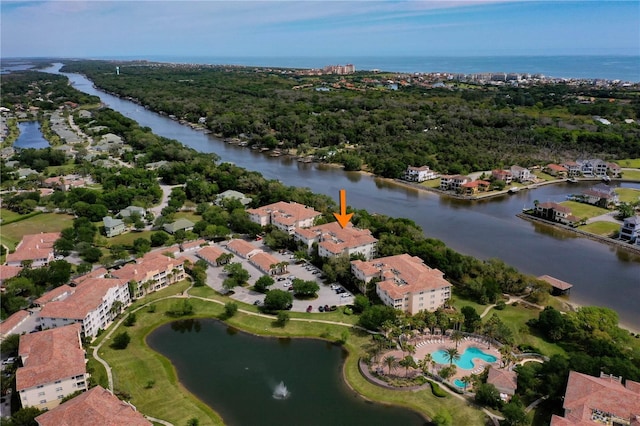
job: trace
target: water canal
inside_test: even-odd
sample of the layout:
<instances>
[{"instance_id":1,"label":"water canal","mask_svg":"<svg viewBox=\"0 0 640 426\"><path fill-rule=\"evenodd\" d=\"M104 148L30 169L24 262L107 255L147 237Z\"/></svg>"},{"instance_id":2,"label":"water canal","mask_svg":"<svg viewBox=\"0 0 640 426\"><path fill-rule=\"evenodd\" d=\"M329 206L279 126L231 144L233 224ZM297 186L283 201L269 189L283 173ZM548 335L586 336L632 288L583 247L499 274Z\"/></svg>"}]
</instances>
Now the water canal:
<instances>
[{"instance_id":1,"label":"water canal","mask_svg":"<svg viewBox=\"0 0 640 426\"><path fill-rule=\"evenodd\" d=\"M30 121L26 122L20 122L18 123L20 134L14 143L14 147L24 149L30 148L39 149L46 148L50 146L49 142L44 138L41 132L40 125L37 121Z\"/></svg>"},{"instance_id":2,"label":"water canal","mask_svg":"<svg viewBox=\"0 0 640 426\"><path fill-rule=\"evenodd\" d=\"M636 308L640 296L640 257L616 248L547 226L531 223L515 217L524 206L532 206L534 201L563 201L568 194L589 187L588 183L549 185L533 190L483 201L472 202L456 200L394 184L390 181L322 165L301 163L289 158L267 156L248 149L227 144L215 138L146 109L135 103L95 89L90 80L80 74L66 74L76 89L99 97L109 107L153 130L156 134L177 140L201 152L215 152L221 159L261 173L267 178L279 180L288 185L310 188L314 192L328 195L337 200L341 188L347 189L347 203L355 208L413 220L423 228L426 236L439 239L456 251L482 259L498 258L526 273L538 276L547 274L573 284L570 300L575 303L608 307L618 311L622 323L640 329L640 310ZM45 71L59 72L61 64L56 64ZM639 184L621 184L640 188Z\"/></svg>"},{"instance_id":3,"label":"water canal","mask_svg":"<svg viewBox=\"0 0 640 426\"><path fill-rule=\"evenodd\" d=\"M219 413L227 425L347 425L362 424L383 426L392 424L414 426L427 424L423 418L410 410L367 402L346 386L342 376L342 367L346 354L340 346L319 340L260 337L241 332L213 319L179 321L161 326L147 336L147 345L169 359L176 369L179 381L196 396Z\"/></svg>"}]
</instances>

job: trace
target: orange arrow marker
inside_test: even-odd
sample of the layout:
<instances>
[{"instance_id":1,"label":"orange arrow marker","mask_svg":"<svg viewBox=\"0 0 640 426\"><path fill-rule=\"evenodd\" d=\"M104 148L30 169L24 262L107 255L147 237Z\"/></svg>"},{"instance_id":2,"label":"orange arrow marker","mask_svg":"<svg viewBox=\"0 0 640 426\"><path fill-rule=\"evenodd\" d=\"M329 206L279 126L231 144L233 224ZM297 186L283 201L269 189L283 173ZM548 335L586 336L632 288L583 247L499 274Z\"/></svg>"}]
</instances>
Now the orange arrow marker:
<instances>
[{"instance_id":1,"label":"orange arrow marker","mask_svg":"<svg viewBox=\"0 0 640 426\"><path fill-rule=\"evenodd\" d=\"M336 213L333 213L335 217L343 229L347 226L353 214L354 213L346 213L347 204L346 203L346 190L341 188L340 193L340 214Z\"/></svg>"}]
</instances>

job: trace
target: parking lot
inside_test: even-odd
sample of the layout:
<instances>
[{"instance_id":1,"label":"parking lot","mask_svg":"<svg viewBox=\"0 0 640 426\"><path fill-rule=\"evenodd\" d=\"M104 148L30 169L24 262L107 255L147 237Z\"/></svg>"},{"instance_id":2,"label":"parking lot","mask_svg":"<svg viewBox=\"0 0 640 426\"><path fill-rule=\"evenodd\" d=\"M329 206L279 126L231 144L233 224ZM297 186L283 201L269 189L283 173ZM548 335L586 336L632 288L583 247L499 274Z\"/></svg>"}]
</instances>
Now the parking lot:
<instances>
[{"instance_id":1,"label":"parking lot","mask_svg":"<svg viewBox=\"0 0 640 426\"><path fill-rule=\"evenodd\" d=\"M353 303L353 296L346 292L339 294L321 279L321 271L306 263L296 264L290 252L282 253L271 250L260 241L252 241L253 245L280 260L289 262L287 273L273 276L275 283L269 288L287 290L291 284L292 277L298 278L305 281L312 280L317 282L320 288L317 298L312 300L298 300L294 297L291 311L303 312L307 311L308 306L312 305L312 312L318 312L318 306L339 306ZM222 282L227 277L222 267L208 267L207 272L207 284L215 290L222 293L226 291L222 286ZM246 287L235 287L232 298L244 303L253 304L258 300L260 304L266 295L250 290ZM264 274L251 264L248 260L235 255L231 261L241 263L244 269L248 271L250 275L248 282L250 286L254 285L257 279ZM218 247L225 249L224 243Z\"/></svg>"}]
</instances>

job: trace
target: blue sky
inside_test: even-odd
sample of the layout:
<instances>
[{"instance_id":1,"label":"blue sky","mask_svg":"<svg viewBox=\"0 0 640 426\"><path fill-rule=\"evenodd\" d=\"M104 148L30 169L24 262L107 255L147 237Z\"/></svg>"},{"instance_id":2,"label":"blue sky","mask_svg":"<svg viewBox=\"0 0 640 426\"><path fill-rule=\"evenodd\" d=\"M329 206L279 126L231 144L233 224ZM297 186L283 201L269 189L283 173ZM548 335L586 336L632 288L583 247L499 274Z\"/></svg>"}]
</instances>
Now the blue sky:
<instances>
[{"instance_id":1,"label":"blue sky","mask_svg":"<svg viewBox=\"0 0 640 426\"><path fill-rule=\"evenodd\" d=\"M0 5L1 28L0 55L6 57L56 56L61 57L121 57L161 55L178 56L374 56L440 55L454 56L487 55L615 54L640 55L640 2L636 0L620 1L482 1L366 1L212 1L23 1L1 0Z\"/></svg>"}]
</instances>

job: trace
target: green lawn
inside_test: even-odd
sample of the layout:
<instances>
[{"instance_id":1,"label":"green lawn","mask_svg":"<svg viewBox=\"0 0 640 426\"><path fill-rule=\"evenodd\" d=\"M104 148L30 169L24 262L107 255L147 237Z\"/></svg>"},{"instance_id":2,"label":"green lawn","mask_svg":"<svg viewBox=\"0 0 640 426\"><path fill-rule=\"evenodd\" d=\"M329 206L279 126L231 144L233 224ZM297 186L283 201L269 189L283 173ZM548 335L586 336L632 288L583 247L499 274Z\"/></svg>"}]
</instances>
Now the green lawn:
<instances>
[{"instance_id":1,"label":"green lawn","mask_svg":"<svg viewBox=\"0 0 640 426\"><path fill-rule=\"evenodd\" d=\"M620 201L629 203L636 202L640 201L640 190L632 188L617 188L615 191L617 194Z\"/></svg>"},{"instance_id":2,"label":"green lawn","mask_svg":"<svg viewBox=\"0 0 640 426\"><path fill-rule=\"evenodd\" d=\"M3 223L4 222L12 221L21 217L21 216L23 216L18 213L11 211L7 209L0 209L0 220L1 218Z\"/></svg>"},{"instance_id":3,"label":"green lawn","mask_svg":"<svg viewBox=\"0 0 640 426\"><path fill-rule=\"evenodd\" d=\"M23 235L44 232L58 232L65 228L72 226L73 216L64 214L46 213L37 215L22 221L11 223L7 225L0 226L0 239L2 243L8 246L10 250L14 250L16 245L21 241Z\"/></svg>"},{"instance_id":4,"label":"green lawn","mask_svg":"<svg viewBox=\"0 0 640 426\"><path fill-rule=\"evenodd\" d=\"M610 237L617 233L620 229L620 225L612 222L598 221L579 227L579 230L602 236Z\"/></svg>"},{"instance_id":5,"label":"green lawn","mask_svg":"<svg viewBox=\"0 0 640 426\"><path fill-rule=\"evenodd\" d=\"M635 168L640 170L640 158L636 158L638 159L626 159L617 161L617 163L620 167L627 168Z\"/></svg>"},{"instance_id":6,"label":"green lawn","mask_svg":"<svg viewBox=\"0 0 640 426\"><path fill-rule=\"evenodd\" d=\"M202 216L198 215L194 212L188 211L184 212L177 212L175 215L176 220L182 218L187 219L193 222L194 223L196 223L202 220Z\"/></svg>"},{"instance_id":7,"label":"green lawn","mask_svg":"<svg viewBox=\"0 0 640 426\"><path fill-rule=\"evenodd\" d=\"M108 238L108 242L111 246L115 245L119 245L132 246L134 241L139 238L144 238L148 240L150 239L150 235L154 232L152 231L140 231L140 232L132 230L123 234L118 235L114 237Z\"/></svg>"},{"instance_id":8,"label":"green lawn","mask_svg":"<svg viewBox=\"0 0 640 426\"><path fill-rule=\"evenodd\" d=\"M623 179L629 180L640 181L640 169L636 170L624 170L622 174Z\"/></svg>"},{"instance_id":9,"label":"green lawn","mask_svg":"<svg viewBox=\"0 0 640 426\"><path fill-rule=\"evenodd\" d=\"M581 203L573 201L566 201L559 203L562 205L571 209L571 214L581 219L584 218L589 218L605 214L609 212L609 210L591 205L585 203Z\"/></svg>"},{"instance_id":10,"label":"green lawn","mask_svg":"<svg viewBox=\"0 0 640 426\"><path fill-rule=\"evenodd\" d=\"M167 359L149 349L144 342L145 337L159 325L174 320L163 314L176 299L154 301L156 311L150 314L145 306L136 313L137 321L133 327L121 327L116 333L126 329L131 337L131 342L125 351L116 351L104 345L100 352L113 368L116 389L129 394L132 402L142 413L171 422L176 425L182 425L195 416L201 425L222 425L222 420L209 408L178 383L175 370ZM388 391L373 385L364 379L358 370L357 360L363 352L362 348L370 342L370 336L366 333L339 325L303 321L304 314L292 314L292 320L284 327L276 326L272 317L266 318L239 313L227 320L228 324L253 334L296 337L316 337L331 341L338 341L346 329L350 332L345 345L349 352L343 370L348 385L366 398L390 404L395 404L416 410L426 416L432 417L441 409L445 409L452 414L455 424L483 425L485 418L481 411L454 397L435 398L429 389L414 392L408 391ZM204 288L193 288L190 294L214 298L222 303L210 302L191 298L197 317L218 317L223 311L223 304L229 299L215 294L212 290ZM182 292L187 284L182 282L135 303L131 310L152 299ZM308 318L329 319L328 315L312 314ZM251 309L255 307L239 303L241 309ZM147 388L148 381L154 381L154 386Z\"/></svg>"}]
</instances>

